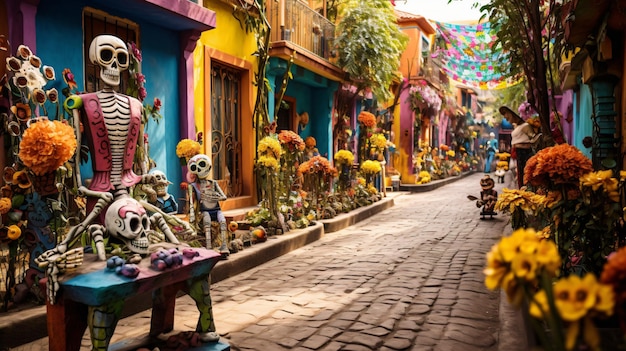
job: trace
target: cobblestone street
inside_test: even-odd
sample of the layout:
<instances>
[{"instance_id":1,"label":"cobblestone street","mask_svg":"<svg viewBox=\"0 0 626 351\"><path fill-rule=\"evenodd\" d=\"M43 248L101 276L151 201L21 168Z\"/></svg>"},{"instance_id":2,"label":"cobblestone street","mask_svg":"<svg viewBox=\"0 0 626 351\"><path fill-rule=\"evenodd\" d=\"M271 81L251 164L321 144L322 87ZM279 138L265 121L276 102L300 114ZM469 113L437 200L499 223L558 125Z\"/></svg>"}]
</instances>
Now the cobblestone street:
<instances>
[{"instance_id":1,"label":"cobblestone street","mask_svg":"<svg viewBox=\"0 0 626 351\"><path fill-rule=\"evenodd\" d=\"M481 220L475 202L467 199L467 195L479 196L479 181L483 174L474 174L429 192L395 194L393 207L340 231L325 234L320 240L231 278L213 284L212 293L217 330L233 350L256 350L269 351L292 350L340 350L503 351L527 350L524 338L519 335L516 314L501 308L501 293L488 291L482 282L485 255L502 234L510 231L507 215L498 215L492 220ZM146 333L149 326L150 312L146 311L120 321L113 341ZM192 300L186 296L178 299L176 311L176 330L194 330L198 314ZM47 349L46 338L15 350ZM498 183L496 189L500 191L503 185Z\"/></svg>"}]
</instances>

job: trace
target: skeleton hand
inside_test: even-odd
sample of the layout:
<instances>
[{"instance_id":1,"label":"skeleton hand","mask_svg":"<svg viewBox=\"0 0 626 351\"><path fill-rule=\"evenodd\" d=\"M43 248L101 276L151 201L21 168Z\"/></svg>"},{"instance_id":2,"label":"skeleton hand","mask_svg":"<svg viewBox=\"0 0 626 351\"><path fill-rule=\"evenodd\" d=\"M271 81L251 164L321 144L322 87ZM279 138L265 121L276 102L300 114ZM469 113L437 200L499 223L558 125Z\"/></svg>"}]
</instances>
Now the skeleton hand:
<instances>
[{"instance_id":1,"label":"skeleton hand","mask_svg":"<svg viewBox=\"0 0 626 351\"><path fill-rule=\"evenodd\" d=\"M64 273L68 270L74 269L82 265L84 255L83 248L79 247L62 254L51 252L55 250L50 250L38 257L37 260L40 267L46 267L46 275L48 279L47 284L47 294L50 304L54 304L56 301L56 294L60 287L58 276ZM39 262L45 254L46 260L45 262Z\"/></svg>"}]
</instances>

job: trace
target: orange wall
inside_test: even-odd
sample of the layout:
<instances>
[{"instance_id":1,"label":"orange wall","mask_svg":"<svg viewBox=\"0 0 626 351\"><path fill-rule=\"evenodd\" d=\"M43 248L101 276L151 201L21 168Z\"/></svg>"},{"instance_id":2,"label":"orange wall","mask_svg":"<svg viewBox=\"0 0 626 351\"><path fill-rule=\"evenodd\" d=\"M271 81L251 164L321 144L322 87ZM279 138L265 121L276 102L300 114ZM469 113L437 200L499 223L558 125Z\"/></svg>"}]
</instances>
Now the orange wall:
<instances>
[{"instance_id":1,"label":"orange wall","mask_svg":"<svg viewBox=\"0 0 626 351\"><path fill-rule=\"evenodd\" d=\"M413 24L402 26L401 29L404 34L408 35L409 41L405 50L401 55L400 68L402 75L406 78L410 78L418 76L421 65L421 31L417 25L414 22Z\"/></svg>"}]
</instances>

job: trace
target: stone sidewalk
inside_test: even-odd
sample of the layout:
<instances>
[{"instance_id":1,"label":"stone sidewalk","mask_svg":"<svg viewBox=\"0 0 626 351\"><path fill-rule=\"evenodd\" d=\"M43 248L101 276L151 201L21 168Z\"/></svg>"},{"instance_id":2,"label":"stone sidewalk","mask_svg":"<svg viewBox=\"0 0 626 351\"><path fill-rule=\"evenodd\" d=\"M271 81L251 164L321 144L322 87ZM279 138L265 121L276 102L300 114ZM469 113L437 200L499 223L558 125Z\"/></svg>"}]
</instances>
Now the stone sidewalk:
<instances>
[{"instance_id":1,"label":"stone sidewalk","mask_svg":"<svg viewBox=\"0 0 626 351\"><path fill-rule=\"evenodd\" d=\"M507 216L498 216L493 220L480 220L479 209L465 197L470 194L478 195L480 174L474 174L426 193L392 193L377 205L381 208L375 212L371 207L360 209L364 217L339 231L340 221L354 222L339 217L329 222L323 221L304 231L294 231L249 248L218 264L214 273L212 291L214 310L218 331L233 350L427 350L456 351L488 350L509 351L526 350L525 337L517 311L512 311L500 293L488 291L484 286L482 273L486 253L508 227ZM146 334L151 313L145 310L120 321L113 342ZM175 326L179 330L194 330L198 313L191 299L183 295L177 302ZM12 350L47 350L47 338L42 338ZM255 262L249 257L264 256L267 251L272 259ZM225 271L241 269L238 273L219 276L218 271L222 266ZM324 231L323 227L331 227L335 223L337 231ZM89 350L89 343L86 337L83 349ZM239 267L247 264L256 268Z\"/></svg>"}]
</instances>

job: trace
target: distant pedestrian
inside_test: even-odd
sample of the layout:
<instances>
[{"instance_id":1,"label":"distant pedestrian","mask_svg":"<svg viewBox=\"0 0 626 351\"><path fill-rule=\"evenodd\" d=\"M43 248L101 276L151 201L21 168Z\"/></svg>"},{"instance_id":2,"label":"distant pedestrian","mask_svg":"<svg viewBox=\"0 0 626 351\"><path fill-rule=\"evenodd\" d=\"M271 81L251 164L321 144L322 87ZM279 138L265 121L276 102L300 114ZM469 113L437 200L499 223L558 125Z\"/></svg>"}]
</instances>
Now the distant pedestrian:
<instances>
[{"instance_id":1,"label":"distant pedestrian","mask_svg":"<svg viewBox=\"0 0 626 351\"><path fill-rule=\"evenodd\" d=\"M529 158L533 156L532 141L536 134L532 126L525 122L521 117L506 106L500 106L499 111L514 128L511 134L511 141L512 153L517 161L517 178L518 188L521 188L524 184L524 168Z\"/></svg>"}]
</instances>

